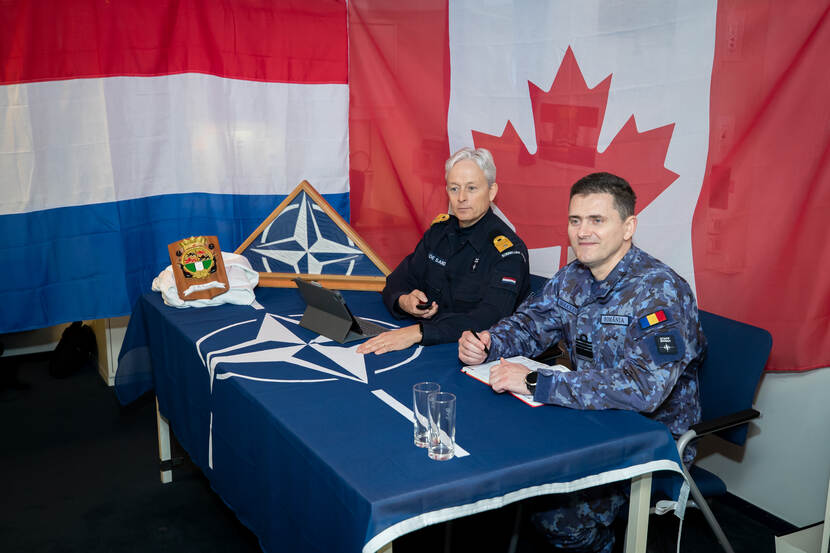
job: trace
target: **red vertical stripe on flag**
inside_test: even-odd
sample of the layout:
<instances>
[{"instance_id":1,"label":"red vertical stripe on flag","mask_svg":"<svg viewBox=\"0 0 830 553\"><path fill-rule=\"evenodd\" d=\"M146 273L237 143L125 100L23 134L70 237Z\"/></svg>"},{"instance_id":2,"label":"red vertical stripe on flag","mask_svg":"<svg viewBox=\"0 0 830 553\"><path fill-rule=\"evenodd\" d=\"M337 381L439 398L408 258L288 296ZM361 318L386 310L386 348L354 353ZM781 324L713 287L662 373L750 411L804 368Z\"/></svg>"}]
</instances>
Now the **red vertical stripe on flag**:
<instances>
[{"instance_id":1,"label":"red vertical stripe on flag","mask_svg":"<svg viewBox=\"0 0 830 553\"><path fill-rule=\"evenodd\" d=\"M194 72L247 80L301 83L347 83L346 8L345 0L332 0L327 2L252 0L182 0L174 2L131 2L88 0L8 0L0 4L0 74L0 84L110 76L148 76Z\"/></svg>"},{"instance_id":2,"label":"red vertical stripe on flag","mask_svg":"<svg viewBox=\"0 0 830 553\"><path fill-rule=\"evenodd\" d=\"M796 370L830 366L830 242L827 238L827 215L830 211L830 74L827 70L827 53L830 49L830 8L825 1L803 0L764 3L727 0L718 4L716 48L711 91L710 140L706 177L694 217L693 234L696 285L701 308L765 328L772 333L774 343L768 370Z\"/></svg>"},{"instance_id":3,"label":"red vertical stripe on flag","mask_svg":"<svg viewBox=\"0 0 830 553\"><path fill-rule=\"evenodd\" d=\"M443 165L449 154L446 126L449 97L449 61L447 9L446 0L428 0L406 3L395 0L357 0L349 2L350 94L350 191L352 223L356 230L390 266L394 266L412 250L436 213L447 211Z\"/></svg>"}]
</instances>

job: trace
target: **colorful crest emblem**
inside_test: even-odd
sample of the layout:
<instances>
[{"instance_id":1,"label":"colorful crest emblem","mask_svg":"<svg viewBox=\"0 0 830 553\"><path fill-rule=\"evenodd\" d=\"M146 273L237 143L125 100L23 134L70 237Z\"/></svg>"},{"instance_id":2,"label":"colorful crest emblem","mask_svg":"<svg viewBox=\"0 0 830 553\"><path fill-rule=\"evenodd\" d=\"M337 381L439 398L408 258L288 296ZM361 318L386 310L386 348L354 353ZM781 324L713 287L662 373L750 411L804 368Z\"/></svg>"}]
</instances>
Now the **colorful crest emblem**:
<instances>
[{"instance_id":1,"label":"colorful crest emblem","mask_svg":"<svg viewBox=\"0 0 830 553\"><path fill-rule=\"evenodd\" d=\"M214 250L215 246L204 238L200 236L182 240L180 244L181 251L180 264L185 278L203 279L216 271L216 266Z\"/></svg>"},{"instance_id":2,"label":"colorful crest emblem","mask_svg":"<svg viewBox=\"0 0 830 553\"><path fill-rule=\"evenodd\" d=\"M229 290L229 283L217 236L192 236L187 238L168 244L168 251L178 294L181 300L210 299Z\"/></svg>"}]
</instances>

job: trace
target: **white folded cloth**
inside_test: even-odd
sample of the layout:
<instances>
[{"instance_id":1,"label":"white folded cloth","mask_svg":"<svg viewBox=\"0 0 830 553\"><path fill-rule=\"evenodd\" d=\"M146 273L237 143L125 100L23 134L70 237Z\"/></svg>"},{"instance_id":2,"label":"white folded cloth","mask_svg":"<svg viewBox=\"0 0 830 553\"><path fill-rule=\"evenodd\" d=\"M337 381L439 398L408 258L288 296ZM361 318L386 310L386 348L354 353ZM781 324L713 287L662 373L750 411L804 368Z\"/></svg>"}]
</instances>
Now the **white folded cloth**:
<instances>
[{"instance_id":1,"label":"white folded cloth","mask_svg":"<svg viewBox=\"0 0 830 553\"><path fill-rule=\"evenodd\" d=\"M152 281L152 290L161 293L165 304L176 308L213 306L228 303L240 305L251 305L255 302L254 288L258 285L259 274L253 270L249 262L244 256L233 253L222 252L230 289L226 292L209 299L183 300L179 297L171 265L169 265ZM191 286L186 293L213 287L224 287L222 283L213 282Z\"/></svg>"}]
</instances>

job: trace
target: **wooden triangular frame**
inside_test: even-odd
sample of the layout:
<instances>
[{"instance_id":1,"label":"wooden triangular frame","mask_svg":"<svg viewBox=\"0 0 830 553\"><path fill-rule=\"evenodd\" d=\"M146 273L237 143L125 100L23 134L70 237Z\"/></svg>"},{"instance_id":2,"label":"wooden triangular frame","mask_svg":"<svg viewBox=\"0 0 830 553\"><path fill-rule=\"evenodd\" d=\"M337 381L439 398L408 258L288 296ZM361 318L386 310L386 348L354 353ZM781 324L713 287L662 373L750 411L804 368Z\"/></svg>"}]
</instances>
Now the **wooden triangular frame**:
<instances>
[{"instance_id":1,"label":"wooden triangular frame","mask_svg":"<svg viewBox=\"0 0 830 553\"><path fill-rule=\"evenodd\" d=\"M328 288L354 290L381 291L385 285L386 276L391 272L377 255L354 230L307 181L303 180L234 252L240 255L258 237L262 234L268 226L296 197L301 192L305 192L354 243L385 276L378 276L305 274L259 272L259 285L269 287L297 287L292 279L299 278L316 281Z\"/></svg>"}]
</instances>

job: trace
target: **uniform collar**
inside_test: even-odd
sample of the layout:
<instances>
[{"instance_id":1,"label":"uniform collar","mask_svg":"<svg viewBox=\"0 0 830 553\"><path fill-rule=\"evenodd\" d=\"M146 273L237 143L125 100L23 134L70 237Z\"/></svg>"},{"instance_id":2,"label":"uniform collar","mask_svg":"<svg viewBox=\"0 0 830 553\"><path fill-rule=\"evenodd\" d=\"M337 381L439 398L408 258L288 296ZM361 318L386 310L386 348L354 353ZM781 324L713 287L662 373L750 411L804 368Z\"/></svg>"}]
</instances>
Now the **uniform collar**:
<instances>
[{"instance_id":1,"label":"uniform collar","mask_svg":"<svg viewBox=\"0 0 830 553\"><path fill-rule=\"evenodd\" d=\"M464 236L463 240L470 243L476 251L480 252L490 239L488 232L491 226L489 222L494 215L492 208L488 208L488 211L474 224L470 227L463 229L460 227L457 218L453 217L453 222L455 234Z\"/></svg>"},{"instance_id":2,"label":"uniform collar","mask_svg":"<svg viewBox=\"0 0 830 553\"><path fill-rule=\"evenodd\" d=\"M601 281L594 280L589 269L590 280L591 284L590 289L591 296L598 300L600 300L608 295L616 286L619 281L629 272L632 265L636 263L640 255L641 250L632 244L629 250L613 269L605 279Z\"/></svg>"}]
</instances>

